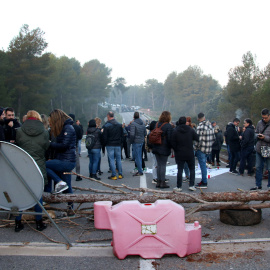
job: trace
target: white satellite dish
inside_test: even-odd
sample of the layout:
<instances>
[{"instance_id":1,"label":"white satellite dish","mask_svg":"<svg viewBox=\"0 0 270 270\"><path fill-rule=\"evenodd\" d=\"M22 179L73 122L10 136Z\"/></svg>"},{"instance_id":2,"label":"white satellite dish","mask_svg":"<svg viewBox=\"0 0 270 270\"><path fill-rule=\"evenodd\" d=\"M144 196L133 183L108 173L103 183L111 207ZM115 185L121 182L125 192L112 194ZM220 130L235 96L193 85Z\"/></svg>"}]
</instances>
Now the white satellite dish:
<instances>
[{"instance_id":1,"label":"white satellite dish","mask_svg":"<svg viewBox=\"0 0 270 270\"><path fill-rule=\"evenodd\" d=\"M7 210L17 209L20 211L28 209L32 207L37 204L36 198L40 199L42 195L44 187L44 181L43 176L38 166L32 157L25 151L19 147L13 144L1 141L0 144L0 208ZM27 188L28 186L30 190Z\"/></svg>"}]
</instances>

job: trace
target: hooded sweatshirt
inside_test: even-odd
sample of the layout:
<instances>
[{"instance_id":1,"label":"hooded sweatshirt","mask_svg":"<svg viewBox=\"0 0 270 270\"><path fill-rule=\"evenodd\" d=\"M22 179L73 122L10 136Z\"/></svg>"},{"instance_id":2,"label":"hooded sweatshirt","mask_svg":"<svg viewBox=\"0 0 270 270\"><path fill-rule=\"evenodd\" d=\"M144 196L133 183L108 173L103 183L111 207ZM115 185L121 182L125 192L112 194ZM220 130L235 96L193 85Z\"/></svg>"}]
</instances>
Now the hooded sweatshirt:
<instances>
[{"instance_id":1,"label":"hooded sweatshirt","mask_svg":"<svg viewBox=\"0 0 270 270\"><path fill-rule=\"evenodd\" d=\"M49 146L50 145L49 140L49 133L45 129L43 123L38 120L29 120L25 121L22 127L18 128L16 134L16 141L17 145L23 149L35 160L41 171L43 175L45 184L47 183L47 181L45 153Z\"/></svg>"},{"instance_id":2,"label":"hooded sweatshirt","mask_svg":"<svg viewBox=\"0 0 270 270\"><path fill-rule=\"evenodd\" d=\"M146 128L143 122L140 118L137 118L131 123L130 128L130 141L133 145L134 142L136 144L143 143L146 135L147 135Z\"/></svg>"},{"instance_id":3,"label":"hooded sweatshirt","mask_svg":"<svg viewBox=\"0 0 270 270\"><path fill-rule=\"evenodd\" d=\"M172 146L175 152L175 157L176 163L181 160L189 160L194 158L193 140L194 141L199 141L199 137L193 128L185 124L181 124L174 129L172 136Z\"/></svg>"}]
</instances>

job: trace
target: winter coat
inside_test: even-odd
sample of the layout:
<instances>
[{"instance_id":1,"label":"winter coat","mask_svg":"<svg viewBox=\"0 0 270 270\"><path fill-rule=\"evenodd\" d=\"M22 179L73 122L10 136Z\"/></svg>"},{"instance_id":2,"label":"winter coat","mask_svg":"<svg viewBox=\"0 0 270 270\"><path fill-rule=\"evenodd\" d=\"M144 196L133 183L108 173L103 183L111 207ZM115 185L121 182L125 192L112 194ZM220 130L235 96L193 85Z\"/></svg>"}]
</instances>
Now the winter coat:
<instances>
[{"instance_id":1,"label":"winter coat","mask_svg":"<svg viewBox=\"0 0 270 270\"><path fill-rule=\"evenodd\" d=\"M55 139L55 141L50 142L50 147L55 151L54 156L55 154L55 159L61 160L63 161L76 163L76 134L74 129L72 125L73 121L71 119L67 119L64 123L64 124L63 128L61 132Z\"/></svg>"},{"instance_id":2,"label":"winter coat","mask_svg":"<svg viewBox=\"0 0 270 270\"><path fill-rule=\"evenodd\" d=\"M255 134L258 135L260 133L261 133L265 136L266 137L262 140L258 138L256 145L256 152L261 153L261 146L270 146L270 122L266 123L262 120L260 120L257 125L256 128ZM264 129L267 126L268 126L265 130ZM263 130L265 131L262 133Z\"/></svg>"},{"instance_id":3,"label":"winter coat","mask_svg":"<svg viewBox=\"0 0 270 270\"><path fill-rule=\"evenodd\" d=\"M4 121L0 120L0 141L5 141L4 126L3 128L4 124Z\"/></svg>"},{"instance_id":4,"label":"winter coat","mask_svg":"<svg viewBox=\"0 0 270 270\"><path fill-rule=\"evenodd\" d=\"M103 144L106 146L121 146L123 139L123 129L121 124L119 123L114 119L107 121L103 127L102 140Z\"/></svg>"},{"instance_id":5,"label":"winter coat","mask_svg":"<svg viewBox=\"0 0 270 270\"><path fill-rule=\"evenodd\" d=\"M212 127L211 123L209 121L203 120L205 121L200 122L196 130L196 132L199 136L199 142L195 142L194 147L195 145L195 151L201 150L200 151L206 154L210 154L212 150L212 146L215 140L214 130Z\"/></svg>"},{"instance_id":6,"label":"winter coat","mask_svg":"<svg viewBox=\"0 0 270 270\"><path fill-rule=\"evenodd\" d=\"M224 140L223 137L223 135L221 130L218 130L218 132L215 132L215 137L216 139L212 146L212 150L216 150L220 151Z\"/></svg>"},{"instance_id":7,"label":"winter coat","mask_svg":"<svg viewBox=\"0 0 270 270\"><path fill-rule=\"evenodd\" d=\"M170 123L166 123L161 129L163 131L162 134L162 143L161 145L157 144L153 144L152 147L152 153L155 154L161 155L168 156L171 154L171 140L173 129ZM162 122L158 122L158 127L159 127L163 124Z\"/></svg>"},{"instance_id":8,"label":"winter coat","mask_svg":"<svg viewBox=\"0 0 270 270\"><path fill-rule=\"evenodd\" d=\"M187 125L183 124L181 124L174 129L172 135L172 139L171 143L175 153L175 159L177 164L181 161L186 160L190 160L194 158L193 140L194 141L199 141L199 137L195 131L194 129Z\"/></svg>"},{"instance_id":9,"label":"winter coat","mask_svg":"<svg viewBox=\"0 0 270 270\"><path fill-rule=\"evenodd\" d=\"M18 128L16 132L16 144L23 149L35 160L41 171L44 179L44 183L47 184L46 161L45 157L45 153L49 146L50 145L48 132L46 131L42 122L38 120L27 119L23 124L22 127Z\"/></svg>"},{"instance_id":10,"label":"winter coat","mask_svg":"<svg viewBox=\"0 0 270 270\"><path fill-rule=\"evenodd\" d=\"M226 131L227 137L226 141L230 148L230 151L237 152L239 152L241 149L239 136L235 126L233 123L229 123L227 126Z\"/></svg>"},{"instance_id":11,"label":"winter coat","mask_svg":"<svg viewBox=\"0 0 270 270\"><path fill-rule=\"evenodd\" d=\"M254 141L255 135L255 131L254 127L249 125L246 129L242 136L242 138L241 143L240 141L241 147L242 149L250 147L254 147L255 139Z\"/></svg>"},{"instance_id":12,"label":"winter coat","mask_svg":"<svg viewBox=\"0 0 270 270\"><path fill-rule=\"evenodd\" d=\"M137 118L131 123L130 128L130 141L133 145L134 142L136 144L143 143L147 134L146 132L146 128L143 122L140 118Z\"/></svg>"},{"instance_id":13,"label":"winter coat","mask_svg":"<svg viewBox=\"0 0 270 270\"><path fill-rule=\"evenodd\" d=\"M9 142L11 141L15 141L16 139L16 129L20 127L21 126L17 119L4 119L4 124L3 128L4 128L5 141ZM7 124L11 121L13 121L13 127L11 127Z\"/></svg>"},{"instance_id":14,"label":"winter coat","mask_svg":"<svg viewBox=\"0 0 270 270\"><path fill-rule=\"evenodd\" d=\"M73 127L75 131L76 135L76 145L77 145L79 140L81 140L83 135L82 130L80 126L76 124L73 124Z\"/></svg>"},{"instance_id":15,"label":"winter coat","mask_svg":"<svg viewBox=\"0 0 270 270\"><path fill-rule=\"evenodd\" d=\"M87 131L87 135L93 133L93 134L95 137L96 142L93 148L91 149L101 149L102 145L101 140L101 132L100 128L92 127L88 127Z\"/></svg>"}]
</instances>

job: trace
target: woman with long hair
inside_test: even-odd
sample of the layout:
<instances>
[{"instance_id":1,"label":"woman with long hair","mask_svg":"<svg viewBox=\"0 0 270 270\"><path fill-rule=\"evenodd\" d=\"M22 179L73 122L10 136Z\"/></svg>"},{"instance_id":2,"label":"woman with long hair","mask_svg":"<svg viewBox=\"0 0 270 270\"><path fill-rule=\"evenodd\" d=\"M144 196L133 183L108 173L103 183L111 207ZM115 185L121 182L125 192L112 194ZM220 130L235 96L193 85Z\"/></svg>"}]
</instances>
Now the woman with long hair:
<instances>
[{"instance_id":1,"label":"woman with long hair","mask_svg":"<svg viewBox=\"0 0 270 270\"><path fill-rule=\"evenodd\" d=\"M254 146L255 144L254 140L255 134L255 130L253 126L252 120L248 118L247 117L244 121L245 132L242 134L240 143L241 145L241 154L239 170L239 174L243 176L244 175L244 171L247 163L248 175L251 176L253 175L252 160L252 154L254 150Z\"/></svg>"},{"instance_id":2,"label":"woman with long hair","mask_svg":"<svg viewBox=\"0 0 270 270\"><path fill-rule=\"evenodd\" d=\"M52 134L55 139L50 143L50 147L53 152L54 150L54 159L46 161L46 168L48 177L56 183L55 189L55 193L60 193L67 189L67 193L73 193L71 183L71 174L64 174L64 172L69 172L75 168L76 162L76 135L75 131L73 127L73 120L66 113L59 109L55 109L50 113L49 117L49 121L51 129Z\"/></svg>"},{"instance_id":3,"label":"woman with long hair","mask_svg":"<svg viewBox=\"0 0 270 270\"><path fill-rule=\"evenodd\" d=\"M159 119L158 124L157 122L156 127L161 127L162 132L161 139L162 140L161 144L153 144L152 152L155 154L157 162L157 183L156 188L169 188L169 187L165 182L166 165L167 163L168 157L171 153L171 138L173 129L170 123L171 121L171 113L167 111L163 111L160 116Z\"/></svg>"},{"instance_id":4,"label":"woman with long hair","mask_svg":"<svg viewBox=\"0 0 270 270\"><path fill-rule=\"evenodd\" d=\"M45 157L45 153L48 148L50 144L49 139L49 133L45 130L40 114L33 110L27 111L26 119L21 127L17 129L16 134L16 141L17 145L23 149L35 160L41 171L44 179L44 184L47 184L46 161ZM36 215L36 229L40 231L45 230L46 226L42 221L42 215ZM21 223L21 214L15 218L15 233L20 231L25 227ZM35 212L42 213L42 210L38 203L35 207ZM39 202L42 204L42 197Z\"/></svg>"}]
</instances>

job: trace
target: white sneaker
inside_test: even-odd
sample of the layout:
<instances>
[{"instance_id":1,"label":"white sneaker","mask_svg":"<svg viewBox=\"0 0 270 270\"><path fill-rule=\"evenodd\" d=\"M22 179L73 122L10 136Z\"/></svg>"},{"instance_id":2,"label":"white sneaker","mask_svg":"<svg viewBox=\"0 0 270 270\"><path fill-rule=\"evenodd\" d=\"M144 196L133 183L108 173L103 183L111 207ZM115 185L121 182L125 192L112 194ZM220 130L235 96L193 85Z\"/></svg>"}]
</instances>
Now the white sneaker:
<instances>
[{"instance_id":1,"label":"white sneaker","mask_svg":"<svg viewBox=\"0 0 270 270\"><path fill-rule=\"evenodd\" d=\"M176 187L172 189L175 191L181 192L182 190L182 188L178 188Z\"/></svg>"},{"instance_id":2,"label":"white sneaker","mask_svg":"<svg viewBox=\"0 0 270 270\"><path fill-rule=\"evenodd\" d=\"M196 191L196 188L194 186L190 186L189 189L189 190L194 191Z\"/></svg>"},{"instance_id":3,"label":"white sneaker","mask_svg":"<svg viewBox=\"0 0 270 270\"><path fill-rule=\"evenodd\" d=\"M68 189L68 185L64 182L62 181L58 183L57 183L55 187L55 193L57 193L57 194L62 192Z\"/></svg>"}]
</instances>

